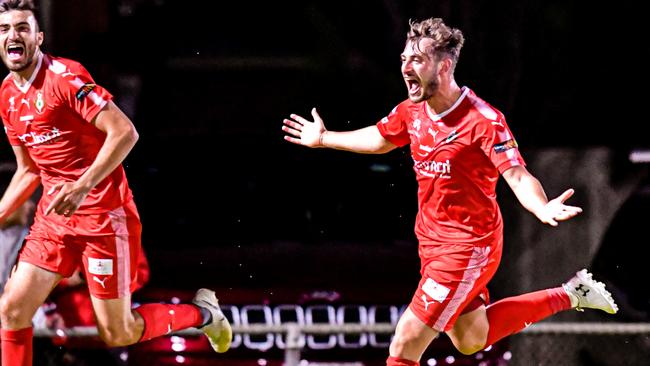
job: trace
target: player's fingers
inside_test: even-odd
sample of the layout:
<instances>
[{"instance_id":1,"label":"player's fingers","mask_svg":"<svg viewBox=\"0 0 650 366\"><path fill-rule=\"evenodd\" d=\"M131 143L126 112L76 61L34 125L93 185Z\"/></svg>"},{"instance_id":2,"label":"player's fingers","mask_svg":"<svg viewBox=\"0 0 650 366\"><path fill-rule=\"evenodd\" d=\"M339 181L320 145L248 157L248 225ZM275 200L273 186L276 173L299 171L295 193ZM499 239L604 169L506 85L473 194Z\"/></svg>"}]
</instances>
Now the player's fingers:
<instances>
[{"instance_id":1,"label":"player's fingers","mask_svg":"<svg viewBox=\"0 0 650 366\"><path fill-rule=\"evenodd\" d=\"M70 209L70 204L64 201L57 205L54 210L57 214L61 215L65 215Z\"/></svg>"},{"instance_id":2,"label":"player's fingers","mask_svg":"<svg viewBox=\"0 0 650 366\"><path fill-rule=\"evenodd\" d=\"M573 206L564 206L564 210L569 212L580 213L583 211L581 207Z\"/></svg>"},{"instance_id":3,"label":"player's fingers","mask_svg":"<svg viewBox=\"0 0 650 366\"><path fill-rule=\"evenodd\" d=\"M66 182L61 182L54 185L48 190L47 194L50 195L61 189L61 188L65 183Z\"/></svg>"},{"instance_id":4,"label":"player's fingers","mask_svg":"<svg viewBox=\"0 0 650 366\"><path fill-rule=\"evenodd\" d=\"M308 123L314 123L300 116L295 114L291 114L290 117L291 118L299 123L303 124Z\"/></svg>"},{"instance_id":5,"label":"player's fingers","mask_svg":"<svg viewBox=\"0 0 650 366\"><path fill-rule=\"evenodd\" d=\"M282 130L285 132L290 134L296 137L300 137L301 133L300 131L293 129L287 126L283 126Z\"/></svg>"},{"instance_id":6,"label":"player's fingers","mask_svg":"<svg viewBox=\"0 0 650 366\"><path fill-rule=\"evenodd\" d=\"M311 109L311 114L315 121L322 120L316 108L315 107Z\"/></svg>"},{"instance_id":7,"label":"player's fingers","mask_svg":"<svg viewBox=\"0 0 650 366\"><path fill-rule=\"evenodd\" d=\"M284 139L289 142L300 145L302 145L301 140L299 139L288 136L284 136Z\"/></svg>"},{"instance_id":8,"label":"player's fingers","mask_svg":"<svg viewBox=\"0 0 650 366\"><path fill-rule=\"evenodd\" d=\"M546 223L550 225L555 227L559 225L558 224L554 219L549 218Z\"/></svg>"},{"instance_id":9,"label":"player's fingers","mask_svg":"<svg viewBox=\"0 0 650 366\"><path fill-rule=\"evenodd\" d=\"M63 199L63 195L62 194L58 194L52 201L45 211L45 215L47 215L54 210L57 209Z\"/></svg>"},{"instance_id":10,"label":"player's fingers","mask_svg":"<svg viewBox=\"0 0 650 366\"><path fill-rule=\"evenodd\" d=\"M560 195L557 199L558 200L563 203L564 202L574 194L574 189L568 189Z\"/></svg>"},{"instance_id":11,"label":"player's fingers","mask_svg":"<svg viewBox=\"0 0 650 366\"><path fill-rule=\"evenodd\" d=\"M76 211L78 207L75 205L73 205L73 206L69 208L64 212L64 216L69 217L71 217Z\"/></svg>"},{"instance_id":12,"label":"player's fingers","mask_svg":"<svg viewBox=\"0 0 650 366\"><path fill-rule=\"evenodd\" d=\"M297 130L302 131L302 129L303 125L293 121L285 119L284 122L285 126L288 126L292 128Z\"/></svg>"}]
</instances>

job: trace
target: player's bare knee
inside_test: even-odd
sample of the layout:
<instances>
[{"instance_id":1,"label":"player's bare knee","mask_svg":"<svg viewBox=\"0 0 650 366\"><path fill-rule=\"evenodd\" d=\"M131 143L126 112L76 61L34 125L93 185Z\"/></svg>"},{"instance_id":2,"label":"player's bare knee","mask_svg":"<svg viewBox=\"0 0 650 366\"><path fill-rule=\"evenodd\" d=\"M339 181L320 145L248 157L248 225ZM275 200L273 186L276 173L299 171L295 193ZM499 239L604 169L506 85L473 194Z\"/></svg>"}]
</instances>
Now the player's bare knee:
<instances>
[{"instance_id":1,"label":"player's bare knee","mask_svg":"<svg viewBox=\"0 0 650 366\"><path fill-rule=\"evenodd\" d=\"M413 350L422 348L422 340L418 331L408 323L401 323L392 340L390 346L390 353L393 355L401 355L410 354Z\"/></svg>"},{"instance_id":2,"label":"player's bare knee","mask_svg":"<svg viewBox=\"0 0 650 366\"><path fill-rule=\"evenodd\" d=\"M12 301L11 297L6 294L0 298L0 322L6 327L12 328L22 326L29 326L31 323L31 314L25 314L24 307L15 301Z\"/></svg>"},{"instance_id":3,"label":"player's bare knee","mask_svg":"<svg viewBox=\"0 0 650 366\"><path fill-rule=\"evenodd\" d=\"M128 327L114 324L104 326L98 324L98 331L101 339L110 347L117 347L130 345L138 342L138 336L134 334L133 330Z\"/></svg>"},{"instance_id":4,"label":"player's bare knee","mask_svg":"<svg viewBox=\"0 0 650 366\"><path fill-rule=\"evenodd\" d=\"M466 337L466 338L457 343L455 341L454 343L456 347L459 352L465 355L470 355L478 352L485 348L485 344L486 340L484 338L474 337Z\"/></svg>"},{"instance_id":5,"label":"player's bare knee","mask_svg":"<svg viewBox=\"0 0 650 366\"><path fill-rule=\"evenodd\" d=\"M480 351L484 348L484 344L479 344L476 343L472 344L464 344L457 347L457 350L461 353L465 355L471 355L476 353Z\"/></svg>"}]
</instances>

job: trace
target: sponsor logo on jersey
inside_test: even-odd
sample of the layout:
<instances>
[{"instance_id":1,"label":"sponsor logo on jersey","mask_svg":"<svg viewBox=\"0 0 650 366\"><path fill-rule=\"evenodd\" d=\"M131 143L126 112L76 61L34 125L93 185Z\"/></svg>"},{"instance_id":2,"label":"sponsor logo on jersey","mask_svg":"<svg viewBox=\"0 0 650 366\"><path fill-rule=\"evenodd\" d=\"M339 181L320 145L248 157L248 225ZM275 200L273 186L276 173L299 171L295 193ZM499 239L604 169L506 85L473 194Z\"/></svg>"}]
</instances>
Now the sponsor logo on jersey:
<instances>
[{"instance_id":1,"label":"sponsor logo on jersey","mask_svg":"<svg viewBox=\"0 0 650 366\"><path fill-rule=\"evenodd\" d=\"M445 162L431 161L424 161L416 162L415 166L419 171L422 174L433 178L437 177L442 178L451 178L451 164L448 158Z\"/></svg>"},{"instance_id":2,"label":"sponsor logo on jersey","mask_svg":"<svg viewBox=\"0 0 650 366\"><path fill-rule=\"evenodd\" d=\"M510 139L508 140L494 145L494 149L496 153L501 153L511 149L519 147L518 146L518 145L514 139Z\"/></svg>"},{"instance_id":3,"label":"sponsor logo on jersey","mask_svg":"<svg viewBox=\"0 0 650 366\"><path fill-rule=\"evenodd\" d=\"M17 136L19 139L25 146L30 147L32 146L50 142L55 139L61 136L61 131L56 128L51 129L53 130L42 132L43 133L32 132Z\"/></svg>"},{"instance_id":4,"label":"sponsor logo on jersey","mask_svg":"<svg viewBox=\"0 0 650 366\"><path fill-rule=\"evenodd\" d=\"M91 93L96 86L95 84L91 83L87 83L80 87L80 88L76 93L76 98L81 101L82 100L89 94Z\"/></svg>"}]
</instances>

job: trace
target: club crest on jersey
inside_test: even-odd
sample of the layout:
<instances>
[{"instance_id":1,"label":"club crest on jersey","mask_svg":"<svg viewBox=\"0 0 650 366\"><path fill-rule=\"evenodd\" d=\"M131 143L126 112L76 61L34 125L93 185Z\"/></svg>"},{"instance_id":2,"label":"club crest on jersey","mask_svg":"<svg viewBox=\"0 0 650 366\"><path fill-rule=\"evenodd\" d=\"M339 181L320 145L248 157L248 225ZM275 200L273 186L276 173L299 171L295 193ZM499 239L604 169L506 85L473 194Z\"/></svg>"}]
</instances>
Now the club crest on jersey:
<instances>
[{"instance_id":1,"label":"club crest on jersey","mask_svg":"<svg viewBox=\"0 0 650 366\"><path fill-rule=\"evenodd\" d=\"M91 83L86 83L78 90L76 94L76 98L81 101L82 100L89 94L91 93L96 86L95 84Z\"/></svg>"},{"instance_id":2,"label":"club crest on jersey","mask_svg":"<svg viewBox=\"0 0 650 366\"><path fill-rule=\"evenodd\" d=\"M496 153L500 153L504 152L513 148L517 148L519 146L518 145L514 139L510 139L508 140L494 145L494 149Z\"/></svg>"},{"instance_id":3,"label":"club crest on jersey","mask_svg":"<svg viewBox=\"0 0 650 366\"><path fill-rule=\"evenodd\" d=\"M42 113L45 105L42 92L39 91L37 94L37 97L34 103L34 105L39 113Z\"/></svg>"}]
</instances>

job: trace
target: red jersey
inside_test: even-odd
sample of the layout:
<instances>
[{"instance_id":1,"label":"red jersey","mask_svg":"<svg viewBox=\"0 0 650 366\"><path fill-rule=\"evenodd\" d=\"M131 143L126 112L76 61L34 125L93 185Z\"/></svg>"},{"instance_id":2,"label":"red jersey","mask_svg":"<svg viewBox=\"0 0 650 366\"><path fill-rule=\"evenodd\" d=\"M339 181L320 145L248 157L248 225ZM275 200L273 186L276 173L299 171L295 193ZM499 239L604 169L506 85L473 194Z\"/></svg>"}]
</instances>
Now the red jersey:
<instances>
[{"instance_id":1,"label":"red jersey","mask_svg":"<svg viewBox=\"0 0 650 366\"><path fill-rule=\"evenodd\" d=\"M382 136L397 146L409 144L418 183L418 213L416 219L415 232L420 242L455 243L478 243L495 235L502 235L502 218L496 199L496 186L499 174L512 167L525 164L502 113L478 97L470 89L463 87L461 96L450 109L435 116L425 102L415 103L408 100L401 103L386 117L376 124Z\"/></svg>"},{"instance_id":2,"label":"red jersey","mask_svg":"<svg viewBox=\"0 0 650 366\"><path fill-rule=\"evenodd\" d=\"M83 66L74 61L40 54L33 76L25 85L19 87L10 74L5 78L0 89L0 112L8 139L11 145L26 147L30 156L39 169L44 192L48 192L51 186L62 181L72 182L78 180L94 161L105 139L105 134L91 123L100 110L112 99L112 95L103 88L95 84L92 78ZM90 191L88 195L75 213L82 214L90 214L107 212L122 205L132 197L123 168L121 165ZM39 204L39 212L43 212L56 195L43 194Z\"/></svg>"}]
</instances>

